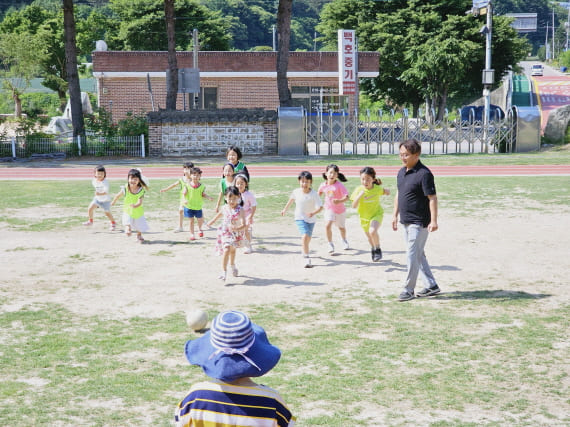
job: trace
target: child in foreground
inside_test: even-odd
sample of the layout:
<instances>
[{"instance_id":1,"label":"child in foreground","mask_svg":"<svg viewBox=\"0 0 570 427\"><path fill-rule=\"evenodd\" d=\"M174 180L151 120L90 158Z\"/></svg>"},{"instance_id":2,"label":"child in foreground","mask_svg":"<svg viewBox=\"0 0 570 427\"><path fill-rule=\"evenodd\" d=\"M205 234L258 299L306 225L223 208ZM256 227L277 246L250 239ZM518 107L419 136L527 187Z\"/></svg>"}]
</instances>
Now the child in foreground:
<instances>
[{"instance_id":1,"label":"child in foreground","mask_svg":"<svg viewBox=\"0 0 570 427\"><path fill-rule=\"evenodd\" d=\"M303 266L310 269L312 266L309 254L309 246L316 220L315 216L323 209L320 197L317 192L312 189L312 174L308 171L303 171L298 175L299 187L293 191L287 203L281 213L283 217L293 202L297 203L296 204L294 216L296 224L301 235Z\"/></svg>"},{"instance_id":2,"label":"child in foreground","mask_svg":"<svg viewBox=\"0 0 570 427\"><path fill-rule=\"evenodd\" d=\"M128 182L114 198L111 204L113 206L121 196L125 196L122 220L126 235L130 236L133 230L137 230L137 241L142 244L144 240L142 233L148 231L149 227L144 216L143 200L145 193L148 189L147 185L143 177L140 169L131 169L128 173Z\"/></svg>"},{"instance_id":3,"label":"child in foreground","mask_svg":"<svg viewBox=\"0 0 570 427\"><path fill-rule=\"evenodd\" d=\"M184 208L186 201L184 194L185 187L190 181L190 171L195 165L191 162L185 162L183 165L183 176L178 180L167 187L160 190L161 193L166 192L175 187L180 187L179 221L179 227L174 232L183 232Z\"/></svg>"},{"instance_id":4,"label":"child in foreground","mask_svg":"<svg viewBox=\"0 0 570 427\"><path fill-rule=\"evenodd\" d=\"M222 255L222 272L218 278L225 281L227 277L227 267L229 262L234 278L238 276L238 270L235 264L236 249L240 247L244 238L245 220L244 212L242 208L243 204L239 190L234 186L229 186L225 192L226 205L206 224L210 227L218 218L223 217L222 223L218 229L217 234L217 243L215 249L218 255Z\"/></svg>"},{"instance_id":5,"label":"child in foreground","mask_svg":"<svg viewBox=\"0 0 570 427\"><path fill-rule=\"evenodd\" d=\"M322 174L325 182L320 185L318 191L319 196L325 195L324 205L325 211L324 217L326 222L325 228L328 245L328 252L332 254L335 250L332 240L332 225L336 224L340 233L344 250L350 249L346 236L345 219L346 221L346 209L344 204L349 198L347 188L341 183L347 181L346 177L340 172L338 166L334 164L331 164L326 167L326 171Z\"/></svg>"},{"instance_id":6,"label":"child in foreground","mask_svg":"<svg viewBox=\"0 0 570 427\"><path fill-rule=\"evenodd\" d=\"M197 218L199 233L199 237L203 237L204 235L202 228L203 222L203 213L202 209L203 205L203 199L206 198L211 201L214 200L205 193L205 187L200 181L202 171L196 167L190 168L190 182L184 186L183 195L186 202L183 207L185 217L190 219L190 236L189 240L193 241L195 240L194 227L194 218Z\"/></svg>"},{"instance_id":7,"label":"child in foreground","mask_svg":"<svg viewBox=\"0 0 570 427\"><path fill-rule=\"evenodd\" d=\"M374 169L370 167L363 167L360 172L360 177L361 185L354 190L350 198L353 208L357 208L360 218L360 224L371 246L371 253L372 261L375 262L382 260L382 254L378 230L382 223L383 215L384 212L380 202L381 195L390 195L390 189L383 188L381 179L376 177L376 173Z\"/></svg>"},{"instance_id":8,"label":"child in foreground","mask_svg":"<svg viewBox=\"0 0 570 427\"><path fill-rule=\"evenodd\" d=\"M94 197L88 207L88 221L84 222L83 225L88 226L93 225L93 219L95 208L102 208L105 214L110 221L110 230L114 231L116 227L116 223L111 212L111 198L109 193L110 189L109 183L106 179L106 170L103 165L99 165L94 168L94 177L92 180L92 184L95 190Z\"/></svg>"},{"instance_id":9,"label":"child in foreground","mask_svg":"<svg viewBox=\"0 0 570 427\"><path fill-rule=\"evenodd\" d=\"M264 329L251 321L247 315L239 311L233 310L220 313L213 319L211 328L203 336L187 342L185 346L185 355L190 364L200 366L209 378L193 385L176 408L174 418L176 427L191 426L257 426L292 427L296 420L277 391L271 388L254 382L251 378L263 376L277 364L282 352L270 343Z\"/></svg>"},{"instance_id":10,"label":"child in foreground","mask_svg":"<svg viewBox=\"0 0 570 427\"><path fill-rule=\"evenodd\" d=\"M245 216L246 225L245 232L245 245L244 254L248 254L252 253L252 231L253 217L256 211L257 205L255 195L249 189L249 181L245 174L240 173L235 176L235 186L239 189L243 203L243 208Z\"/></svg>"}]
</instances>

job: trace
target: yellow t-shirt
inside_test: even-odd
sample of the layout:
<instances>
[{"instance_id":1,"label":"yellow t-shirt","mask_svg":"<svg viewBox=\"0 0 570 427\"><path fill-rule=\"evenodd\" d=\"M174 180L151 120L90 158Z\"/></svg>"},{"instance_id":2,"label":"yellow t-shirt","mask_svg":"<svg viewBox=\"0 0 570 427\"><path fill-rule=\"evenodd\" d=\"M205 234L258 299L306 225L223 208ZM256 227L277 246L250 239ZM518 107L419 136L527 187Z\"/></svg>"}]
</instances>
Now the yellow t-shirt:
<instances>
[{"instance_id":1,"label":"yellow t-shirt","mask_svg":"<svg viewBox=\"0 0 570 427\"><path fill-rule=\"evenodd\" d=\"M375 185L370 189L366 189L362 184L355 189L351 195L350 200L354 201L360 192L364 191L364 195L360 199L357 210L361 218L367 219L371 219L378 216L383 217L383 209L380 203L380 198L384 193L384 189L382 185Z\"/></svg>"}]
</instances>

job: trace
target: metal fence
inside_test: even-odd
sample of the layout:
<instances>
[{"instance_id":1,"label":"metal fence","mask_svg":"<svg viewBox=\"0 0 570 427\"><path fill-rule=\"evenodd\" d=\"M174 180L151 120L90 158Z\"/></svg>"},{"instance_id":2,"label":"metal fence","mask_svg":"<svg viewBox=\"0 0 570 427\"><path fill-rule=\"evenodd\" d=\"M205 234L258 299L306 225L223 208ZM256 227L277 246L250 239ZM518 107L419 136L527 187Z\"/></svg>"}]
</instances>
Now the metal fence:
<instances>
[{"instance_id":1,"label":"metal fence","mask_svg":"<svg viewBox=\"0 0 570 427\"><path fill-rule=\"evenodd\" d=\"M471 114L468 120L462 120L459 111L456 119L450 121L447 111L442 121L432 120L435 115L433 110L428 114L422 111L419 118L410 118L406 109L398 115L392 110L387 113L379 110L375 115L367 111L362 121L357 114L349 115L343 111L337 112L305 114L306 154L311 155L356 154L392 154L397 152L399 142L413 137L422 143L422 152L431 154L495 152L512 152L516 139L516 121L511 110L505 118L492 117L487 128Z\"/></svg>"},{"instance_id":2,"label":"metal fence","mask_svg":"<svg viewBox=\"0 0 570 427\"><path fill-rule=\"evenodd\" d=\"M118 156L145 157L148 150L145 146L146 143L144 135L136 136L128 136L106 137L93 135L89 135L84 137L70 138L62 138L57 136L46 138L16 137L0 139L0 158L25 158L59 156L64 157L93 156L99 157L110 156Z\"/></svg>"}]
</instances>

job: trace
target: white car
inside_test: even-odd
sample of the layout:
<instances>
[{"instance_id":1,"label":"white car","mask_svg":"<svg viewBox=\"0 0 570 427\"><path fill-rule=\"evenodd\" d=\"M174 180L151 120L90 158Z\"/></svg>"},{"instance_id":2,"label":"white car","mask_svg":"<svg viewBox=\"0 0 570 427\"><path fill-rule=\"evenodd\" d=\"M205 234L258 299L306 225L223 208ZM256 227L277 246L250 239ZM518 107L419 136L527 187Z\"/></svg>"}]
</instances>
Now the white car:
<instances>
[{"instance_id":1,"label":"white car","mask_svg":"<svg viewBox=\"0 0 570 427\"><path fill-rule=\"evenodd\" d=\"M544 68L543 65L539 64L533 64L531 68L531 76L543 76L543 72Z\"/></svg>"}]
</instances>

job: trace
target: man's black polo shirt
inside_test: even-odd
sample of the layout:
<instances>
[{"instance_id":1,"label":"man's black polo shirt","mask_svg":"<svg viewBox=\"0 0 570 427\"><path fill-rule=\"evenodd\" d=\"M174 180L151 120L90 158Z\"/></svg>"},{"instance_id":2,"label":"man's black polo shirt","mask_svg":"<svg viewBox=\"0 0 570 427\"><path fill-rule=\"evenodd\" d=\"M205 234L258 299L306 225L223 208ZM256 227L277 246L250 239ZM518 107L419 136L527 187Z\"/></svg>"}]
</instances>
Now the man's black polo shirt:
<instances>
[{"instance_id":1,"label":"man's black polo shirt","mask_svg":"<svg viewBox=\"0 0 570 427\"><path fill-rule=\"evenodd\" d=\"M405 166L399 171L397 176L398 198L398 206L400 217L401 224L419 224L426 228L429 225L431 218L428 195L436 195L436 190L433 175L429 169L418 160L417 164L413 168L407 171Z\"/></svg>"}]
</instances>

